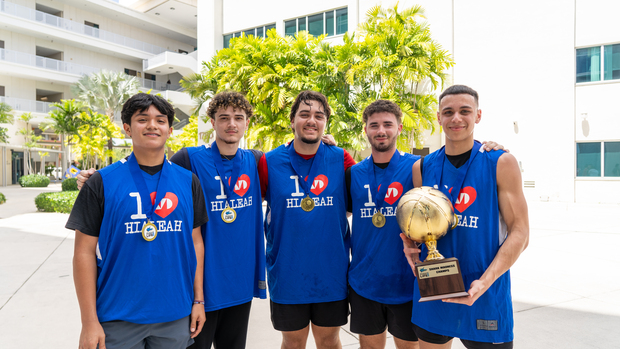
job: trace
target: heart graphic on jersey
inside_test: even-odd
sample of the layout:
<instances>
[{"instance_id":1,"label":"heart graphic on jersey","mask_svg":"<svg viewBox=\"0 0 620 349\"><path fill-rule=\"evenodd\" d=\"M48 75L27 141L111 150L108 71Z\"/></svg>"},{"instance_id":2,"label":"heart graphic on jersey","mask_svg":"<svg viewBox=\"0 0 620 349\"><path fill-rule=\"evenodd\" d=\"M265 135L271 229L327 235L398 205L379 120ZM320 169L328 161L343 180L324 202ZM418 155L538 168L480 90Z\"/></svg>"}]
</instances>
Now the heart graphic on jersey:
<instances>
[{"instance_id":1,"label":"heart graphic on jersey","mask_svg":"<svg viewBox=\"0 0 620 349\"><path fill-rule=\"evenodd\" d=\"M173 212L177 206L178 202L177 196L173 193L167 192L164 198L160 202L156 208L154 212L156 214L162 218L166 218L169 214ZM150 194L151 198L151 203L154 204L156 197L156 192L153 192Z\"/></svg>"},{"instance_id":2,"label":"heart graphic on jersey","mask_svg":"<svg viewBox=\"0 0 620 349\"><path fill-rule=\"evenodd\" d=\"M311 187L311 192L318 196L322 193L327 186L328 184L328 179L326 176L322 174L315 177Z\"/></svg>"},{"instance_id":3,"label":"heart graphic on jersey","mask_svg":"<svg viewBox=\"0 0 620 349\"><path fill-rule=\"evenodd\" d=\"M234 192L238 195L242 197L244 196L249 189L250 185L250 181L249 177L245 174L241 174L243 175L239 176L237 181L234 187Z\"/></svg>"},{"instance_id":4,"label":"heart graphic on jersey","mask_svg":"<svg viewBox=\"0 0 620 349\"><path fill-rule=\"evenodd\" d=\"M389 185L384 201L390 205L393 205L400 197L402 195L403 189L402 185L398 182L394 182Z\"/></svg>"},{"instance_id":5,"label":"heart graphic on jersey","mask_svg":"<svg viewBox=\"0 0 620 349\"><path fill-rule=\"evenodd\" d=\"M473 187L469 186L462 189L461 190L454 206L456 210L462 213L464 211L476 200L477 194L476 190Z\"/></svg>"}]
</instances>

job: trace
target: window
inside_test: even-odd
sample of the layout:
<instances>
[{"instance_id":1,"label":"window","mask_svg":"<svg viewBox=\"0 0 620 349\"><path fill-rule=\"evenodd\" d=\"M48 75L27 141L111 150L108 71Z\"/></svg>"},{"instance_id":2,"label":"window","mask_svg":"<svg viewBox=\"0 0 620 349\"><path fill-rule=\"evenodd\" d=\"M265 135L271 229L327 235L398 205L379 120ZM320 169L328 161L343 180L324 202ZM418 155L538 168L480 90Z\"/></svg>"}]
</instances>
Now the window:
<instances>
[{"instance_id":1,"label":"window","mask_svg":"<svg viewBox=\"0 0 620 349\"><path fill-rule=\"evenodd\" d=\"M576 56L576 68L577 66L576 81L577 83L581 82L600 81L600 69L601 71L600 62L601 64L600 55L600 47L593 47L591 48L577 49Z\"/></svg>"},{"instance_id":2,"label":"window","mask_svg":"<svg viewBox=\"0 0 620 349\"><path fill-rule=\"evenodd\" d=\"M0 97L4 97L5 95L5 86L0 86Z\"/></svg>"},{"instance_id":3,"label":"window","mask_svg":"<svg viewBox=\"0 0 620 349\"><path fill-rule=\"evenodd\" d=\"M126 74L132 76L137 76L137 72L136 70L132 70L127 68L124 68L125 75Z\"/></svg>"},{"instance_id":4,"label":"window","mask_svg":"<svg viewBox=\"0 0 620 349\"><path fill-rule=\"evenodd\" d=\"M144 76L145 79L148 80L156 81L156 75L148 74L150 73L145 73Z\"/></svg>"},{"instance_id":5,"label":"window","mask_svg":"<svg viewBox=\"0 0 620 349\"><path fill-rule=\"evenodd\" d=\"M5 48L4 43L4 41L2 40L0 40L0 49L4 49Z\"/></svg>"},{"instance_id":6,"label":"window","mask_svg":"<svg viewBox=\"0 0 620 349\"><path fill-rule=\"evenodd\" d=\"M589 142L587 143L577 143L577 177L600 177L601 161L601 142Z\"/></svg>"},{"instance_id":7,"label":"window","mask_svg":"<svg viewBox=\"0 0 620 349\"><path fill-rule=\"evenodd\" d=\"M98 29L99 29L99 24L93 23L94 22L84 21L84 24L87 26L92 27Z\"/></svg>"},{"instance_id":8,"label":"window","mask_svg":"<svg viewBox=\"0 0 620 349\"><path fill-rule=\"evenodd\" d=\"M296 32L296 20L292 20L290 21L286 21L285 24L285 35L294 35Z\"/></svg>"},{"instance_id":9,"label":"window","mask_svg":"<svg viewBox=\"0 0 620 349\"><path fill-rule=\"evenodd\" d=\"M604 142L604 177L620 177L620 142Z\"/></svg>"},{"instance_id":10,"label":"window","mask_svg":"<svg viewBox=\"0 0 620 349\"><path fill-rule=\"evenodd\" d=\"M620 79L620 43L615 45L608 45L604 46L604 79L609 80Z\"/></svg>"},{"instance_id":11,"label":"window","mask_svg":"<svg viewBox=\"0 0 620 349\"><path fill-rule=\"evenodd\" d=\"M620 80L620 44L608 45L577 49L576 52L576 83L606 80Z\"/></svg>"},{"instance_id":12,"label":"window","mask_svg":"<svg viewBox=\"0 0 620 349\"><path fill-rule=\"evenodd\" d=\"M263 26L254 28L234 33L227 34L223 36L223 47L228 48L230 44L230 40L235 37L240 37L242 34L246 36L252 35L256 37L265 37L266 33L271 29L275 28L275 24L271 24Z\"/></svg>"},{"instance_id":13,"label":"window","mask_svg":"<svg viewBox=\"0 0 620 349\"><path fill-rule=\"evenodd\" d=\"M607 141L603 142L591 142L577 143L577 177L620 177L620 141Z\"/></svg>"},{"instance_id":14,"label":"window","mask_svg":"<svg viewBox=\"0 0 620 349\"><path fill-rule=\"evenodd\" d=\"M297 18L285 21L285 35L294 35L299 31L307 30L312 36L319 36L325 34L328 36L339 35L346 33L348 29L348 8L342 8L340 9L327 11L322 13Z\"/></svg>"},{"instance_id":15,"label":"window","mask_svg":"<svg viewBox=\"0 0 620 349\"><path fill-rule=\"evenodd\" d=\"M336 33L337 35L344 34L348 29L348 12L347 8L342 9L336 10Z\"/></svg>"},{"instance_id":16,"label":"window","mask_svg":"<svg viewBox=\"0 0 620 349\"><path fill-rule=\"evenodd\" d=\"M319 36L323 34L324 24L324 16L323 14L319 14L317 15L309 16L308 19L308 30L311 35L315 36Z\"/></svg>"},{"instance_id":17,"label":"window","mask_svg":"<svg viewBox=\"0 0 620 349\"><path fill-rule=\"evenodd\" d=\"M332 36L335 34L334 17L334 13L335 12L331 11L325 13L325 27L327 36Z\"/></svg>"}]
</instances>

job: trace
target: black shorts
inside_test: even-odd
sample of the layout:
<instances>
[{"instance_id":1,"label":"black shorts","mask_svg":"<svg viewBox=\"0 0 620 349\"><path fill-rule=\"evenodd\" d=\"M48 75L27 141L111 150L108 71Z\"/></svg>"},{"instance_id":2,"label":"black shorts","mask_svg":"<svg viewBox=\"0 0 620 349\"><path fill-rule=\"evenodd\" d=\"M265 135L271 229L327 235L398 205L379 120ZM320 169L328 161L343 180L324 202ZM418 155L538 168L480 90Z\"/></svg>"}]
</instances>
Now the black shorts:
<instances>
[{"instance_id":1,"label":"black shorts","mask_svg":"<svg viewBox=\"0 0 620 349\"><path fill-rule=\"evenodd\" d=\"M340 301L304 304L281 304L270 301L271 314L271 318L274 328L279 331L295 331L300 330L308 326L311 321L315 326L328 327L334 327L346 325L349 311L348 304L348 300L345 299Z\"/></svg>"},{"instance_id":2,"label":"black shorts","mask_svg":"<svg viewBox=\"0 0 620 349\"><path fill-rule=\"evenodd\" d=\"M250 311L252 301L249 302L213 311L206 312L206 320L202 330L199 335L195 338L195 342L189 349L210 349L213 343L215 348L242 349L246 347L246 343Z\"/></svg>"},{"instance_id":3,"label":"black shorts","mask_svg":"<svg viewBox=\"0 0 620 349\"><path fill-rule=\"evenodd\" d=\"M375 335L383 333L387 327L389 333L399 339L407 341L417 341L418 339L416 335L411 322L412 314L412 301L401 304L384 304L371 300L359 295L349 286L349 297L351 312L351 320L350 327L351 331L357 334L368 335Z\"/></svg>"},{"instance_id":4,"label":"black shorts","mask_svg":"<svg viewBox=\"0 0 620 349\"><path fill-rule=\"evenodd\" d=\"M436 344L444 344L454 338L452 337L435 334L431 332L425 330L418 326L414 324L413 326L416 333L419 339L425 342ZM480 342L473 341L461 339L460 340L467 349L513 349L513 342L496 343Z\"/></svg>"}]
</instances>

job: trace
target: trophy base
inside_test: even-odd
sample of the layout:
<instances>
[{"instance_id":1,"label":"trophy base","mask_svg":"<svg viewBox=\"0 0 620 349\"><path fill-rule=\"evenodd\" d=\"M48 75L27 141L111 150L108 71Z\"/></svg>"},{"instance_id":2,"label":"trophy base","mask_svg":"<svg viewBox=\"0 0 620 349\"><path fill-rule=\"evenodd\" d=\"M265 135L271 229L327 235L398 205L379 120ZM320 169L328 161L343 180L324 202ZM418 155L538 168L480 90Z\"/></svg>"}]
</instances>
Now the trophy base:
<instances>
[{"instance_id":1,"label":"trophy base","mask_svg":"<svg viewBox=\"0 0 620 349\"><path fill-rule=\"evenodd\" d=\"M418 284L421 296L419 302L429 301L456 297L467 296L468 294L465 289L458 259L454 258L448 258L444 259L423 262L416 265L418 276Z\"/></svg>"}]
</instances>

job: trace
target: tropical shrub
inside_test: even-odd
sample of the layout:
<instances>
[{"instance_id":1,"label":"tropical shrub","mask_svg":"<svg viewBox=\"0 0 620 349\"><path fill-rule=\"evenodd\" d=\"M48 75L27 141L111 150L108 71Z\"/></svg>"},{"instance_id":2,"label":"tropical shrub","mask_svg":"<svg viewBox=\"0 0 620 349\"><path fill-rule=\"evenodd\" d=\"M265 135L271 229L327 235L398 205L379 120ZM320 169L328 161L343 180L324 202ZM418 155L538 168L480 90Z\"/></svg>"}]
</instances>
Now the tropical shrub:
<instances>
[{"instance_id":1,"label":"tropical shrub","mask_svg":"<svg viewBox=\"0 0 620 349\"><path fill-rule=\"evenodd\" d=\"M6 198L4 194L0 193L0 204L2 204L6 202Z\"/></svg>"},{"instance_id":2,"label":"tropical shrub","mask_svg":"<svg viewBox=\"0 0 620 349\"><path fill-rule=\"evenodd\" d=\"M60 192L47 192L39 194L35 199L35 205L39 211L49 212L70 213L79 192L77 191L64 191Z\"/></svg>"},{"instance_id":3,"label":"tropical shrub","mask_svg":"<svg viewBox=\"0 0 620 349\"><path fill-rule=\"evenodd\" d=\"M78 190L77 183L77 178L66 178L62 183L62 191L74 191Z\"/></svg>"},{"instance_id":4,"label":"tropical shrub","mask_svg":"<svg viewBox=\"0 0 620 349\"><path fill-rule=\"evenodd\" d=\"M50 184L50 179L47 177L43 175L37 174L31 174L33 175L29 175L21 176L19 179L19 184L23 187L46 187Z\"/></svg>"}]
</instances>

